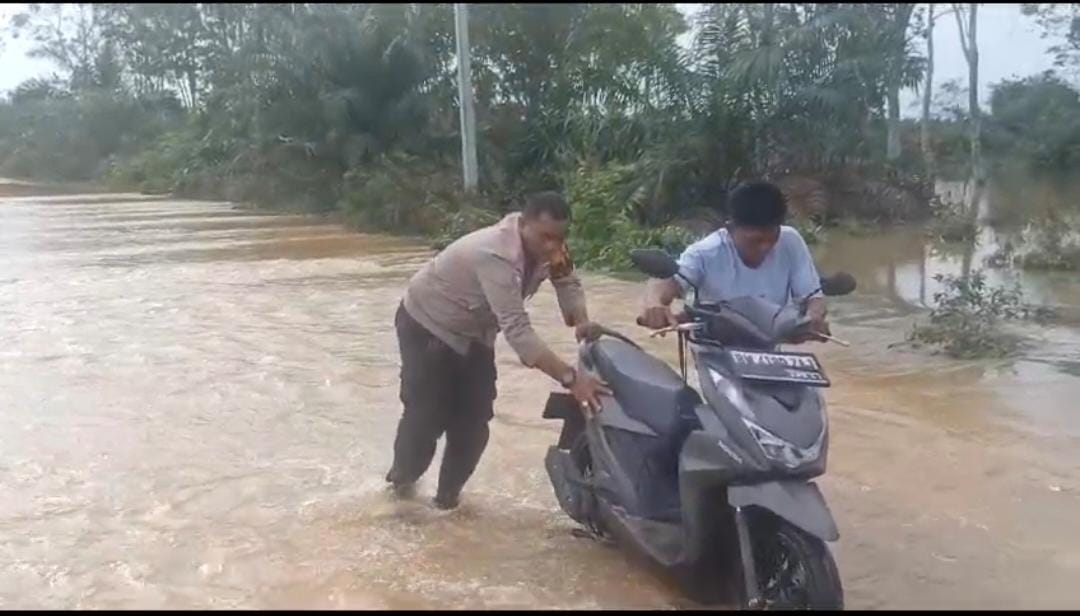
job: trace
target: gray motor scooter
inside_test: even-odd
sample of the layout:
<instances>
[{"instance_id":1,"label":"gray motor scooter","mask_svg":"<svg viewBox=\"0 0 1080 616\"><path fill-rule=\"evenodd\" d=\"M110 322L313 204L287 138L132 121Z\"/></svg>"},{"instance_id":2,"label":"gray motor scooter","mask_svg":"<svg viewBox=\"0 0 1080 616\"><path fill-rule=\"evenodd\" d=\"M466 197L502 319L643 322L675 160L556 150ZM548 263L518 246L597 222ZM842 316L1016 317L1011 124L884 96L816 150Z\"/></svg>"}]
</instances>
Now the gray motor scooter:
<instances>
[{"instance_id":1,"label":"gray motor scooter","mask_svg":"<svg viewBox=\"0 0 1080 616\"><path fill-rule=\"evenodd\" d=\"M561 509L595 535L646 557L681 582L691 597L703 603L732 602L747 608L842 609L843 595L839 574L826 543L839 539L836 525L814 478L825 473L828 445L828 423L820 388L830 384L814 354L779 352L777 346L810 334L803 301L780 307L759 298L746 297L715 304L699 304L696 295L679 325L666 329L678 333L681 375L626 337L612 330L580 347L578 370L596 375L610 385L614 396L602 398L603 411L585 421L571 395L552 393L543 416L564 421L558 444L550 448L544 461ZM636 268L655 278L678 276L678 266L668 254L655 250L638 250L631 255ZM821 279L825 295L844 295L854 290L855 280L848 274ZM685 347L689 346L700 384L700 393L687 384Z\"/></svg>"}]
</instances>

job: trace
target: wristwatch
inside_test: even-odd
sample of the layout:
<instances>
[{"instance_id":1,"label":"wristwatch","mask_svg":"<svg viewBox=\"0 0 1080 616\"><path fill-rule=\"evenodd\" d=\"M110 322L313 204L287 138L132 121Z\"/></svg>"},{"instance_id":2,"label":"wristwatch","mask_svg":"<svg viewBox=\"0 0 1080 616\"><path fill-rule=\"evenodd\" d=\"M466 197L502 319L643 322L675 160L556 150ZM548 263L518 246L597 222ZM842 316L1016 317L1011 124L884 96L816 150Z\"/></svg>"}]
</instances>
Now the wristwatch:
<instances>
[{"instance_id":1,"label":"wristwatch","mask_svg":"<svg viewBox=\"0 0 1080 616\"><path fill-rule=\"evenodd\" d=\"M566 389L570 389L577 380L577 373L576 368L570 367L560 380L560 384Z\"/></svg>"}]
</instances>

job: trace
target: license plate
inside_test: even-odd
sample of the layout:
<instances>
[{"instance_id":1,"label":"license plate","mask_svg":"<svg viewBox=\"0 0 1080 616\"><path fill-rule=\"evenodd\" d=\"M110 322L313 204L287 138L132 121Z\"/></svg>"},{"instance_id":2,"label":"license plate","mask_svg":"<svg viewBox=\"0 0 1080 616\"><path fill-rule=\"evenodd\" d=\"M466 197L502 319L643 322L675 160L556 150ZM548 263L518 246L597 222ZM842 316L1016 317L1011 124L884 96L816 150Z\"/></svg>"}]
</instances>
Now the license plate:
<instances>
[{"instance_id":1,"label":"license plate","mask_svg":"<svg viewBox=\"0 0 1080 616\"><path fill-rule=\"evenodd\" d=\"M808 353L767 352L739 349L727 349L726 352L735 375L744 379L756 381L789 383L820 387L829 387L830 383L816 357Z\"/></svg>"}]
</instances>

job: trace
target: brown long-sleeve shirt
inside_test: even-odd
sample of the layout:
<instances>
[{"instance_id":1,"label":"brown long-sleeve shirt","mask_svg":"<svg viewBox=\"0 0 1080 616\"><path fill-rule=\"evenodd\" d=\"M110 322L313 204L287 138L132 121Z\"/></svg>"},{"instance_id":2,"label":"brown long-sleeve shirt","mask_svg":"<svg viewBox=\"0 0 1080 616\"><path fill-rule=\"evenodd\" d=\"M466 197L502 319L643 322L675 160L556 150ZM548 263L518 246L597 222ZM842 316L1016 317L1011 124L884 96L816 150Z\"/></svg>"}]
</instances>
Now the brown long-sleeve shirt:
<instances>
[{"instance_id":1,"label":"brown long-sleeve shirt","mask_svg":"<svg viewBox=\"0 0 1080 616\"><path fill-rule=\"evenodd\" d=\"M430 261L410 280L404 299L404 307L414 319L460 354L467 354L470 343L477 342L493 348L496 335L500 331L525 365L534 366L547 347L534 331L524 307L524 300L533 296L543 281L551 276L566 323L572 325L585 316L585 297L580 281L570 267L553 275L551 265L544 263L535 268L528 280L524 280L526 259L519 230L520 213L509 215L494 225L476 231L457 240Z\"/></svg>"}]
</instances>

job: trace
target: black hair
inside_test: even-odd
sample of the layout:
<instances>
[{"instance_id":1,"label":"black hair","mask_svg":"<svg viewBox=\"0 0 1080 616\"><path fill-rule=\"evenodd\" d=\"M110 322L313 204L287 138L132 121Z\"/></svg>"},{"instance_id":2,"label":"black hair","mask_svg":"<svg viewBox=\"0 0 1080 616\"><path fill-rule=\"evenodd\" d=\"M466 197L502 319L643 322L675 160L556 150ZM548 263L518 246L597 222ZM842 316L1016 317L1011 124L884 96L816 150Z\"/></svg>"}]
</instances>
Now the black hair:
<instances>
[{"instance_id":1,"label":"black hair","mask_svg":"<svg viewBox=\"0 0 1080 616\"><path fill-rule=\"evenodd\" d=\"M523 216L528 219L537 219L541 214L546 214L555 221L566 221L570 219L571 212L569 206L559 193L552 191L544 191L530 194L525 197L525 205L523 211Z\"/></svg>"},{"instance_id":2,"label":"black hair","mask_svg":"<svg viewBox=\"0 0 1080 616\"><path fill-rule=\"evenodd\" d=\"M780 189L773 183L762 181L744 182L734 189L729 197L729 211L734 225L749 227L774 227L783 224L787 213L786 199Z\"/></svg>"}]
</instances>

